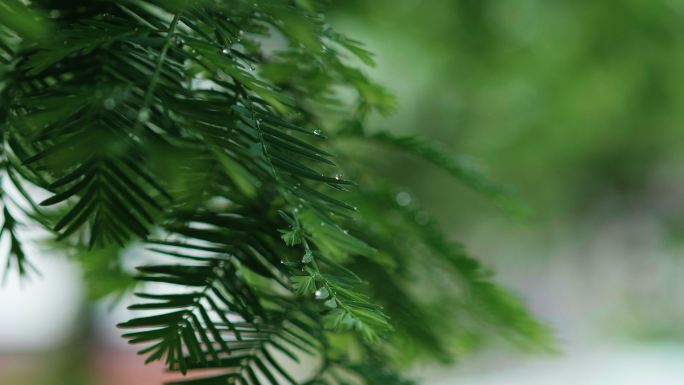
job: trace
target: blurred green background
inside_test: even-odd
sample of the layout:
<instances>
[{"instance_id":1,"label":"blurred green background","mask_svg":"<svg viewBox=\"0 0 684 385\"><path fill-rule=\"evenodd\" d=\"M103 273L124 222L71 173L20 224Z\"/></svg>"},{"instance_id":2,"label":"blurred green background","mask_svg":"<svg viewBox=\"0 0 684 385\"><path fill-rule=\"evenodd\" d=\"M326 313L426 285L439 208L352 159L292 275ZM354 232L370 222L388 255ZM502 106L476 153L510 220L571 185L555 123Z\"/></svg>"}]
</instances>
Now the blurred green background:
<instances>
[{"instance_id":1,"label":"blurred green background","mask_svg":"<svg viewBox=\"0 0 684 385\"><path fill-rule=\"evenodd\" d=\"M674 373L680 373L684 347L684 263L681 257L684 214L684 2L669 0L574 1L538 0L498 1L485 0L350 0L332 3L332 25L364 43L376 54L377 66L367 71L397 96L397 111L388 117L374 116L368 127L399 133L417 133L443 145L489 173L493 179L511 185L529 208L529 216L509 215L488 200L460 185L427 163L375 149L359 148L358 153L399 182L418 187L408 191L413 203L422 205L444 225L452 239L464 242L472 252L494 268L501 282L519 292L537 315L557 331L558 349L566 358L539 358L531 365L516 351L486 351L460 361L460 370L427 368L417 372L431 384L533 384L554 368L581 371L593 368L578 355L602 363L601 374L591 374L595 382L568 377L567 383L677 384ZM526 368L519 379L504 371L507 365ZM609 376L611 370L629 373L621 381ZM665 375L658 380L648 376L655 372ZM566 384L558 378L549 383ZM471 373L484 373L484 380Z\"/></svg>"},{"instance_id":2,"label":"blurred green background","mask_svg":"<svg viewBox=\"0 0 684 385\"><path fill-rule=\"evenodd\" d=\"M412 194L451 230L451 235L494 266L503 281L525 293L539 313L552 323L578 321L567 329L593 332L607 339L669 341L683 337L684 303L680 246L684 186L682 161L684 109L684 4L673 1L626 0L613 2L511 1L456 0L452 1L380 0L337 2L334 15L339 28L366 42L379 61L372 74L397 95L399 108L392 116L375 120L371 126L402 133L417 133L438 141L491 174L494 179L512 186L530 209L528 218L507 216L483 198L452 182L429 165L385 154L365 154L394 177L418 188Z\"/></svg>"},{"instance_id":3,"label":"blurred green background","mask_svg":"<svg viewBox=\"0 0 684 385\"><path fill-rule=\"evenodd\" d=\"M374 74L399 97L398 111L388 119L379 120L374 124L398 132L417 132L448 144L455 152L472 155L483 162L497 179L516 186L534 210L539 221L575 220L605 202L622 207L636 200L645 205L654 203L642 198L660 172L677 172L684 132L681 128L684 100L684 37L681 32L684 4L672 1L627 0L614 2L502 1L455 0L451 1L375 0L337 2L337 19L342 29L367 42L379 61ZM415 172L410 177L422 177L429 198L450 198L457 192L429 188L434 175ZM463 197L444 202L469 208L471 199ZM471 218L459 216L464 223Z\"/></svg>"}]
</instances>

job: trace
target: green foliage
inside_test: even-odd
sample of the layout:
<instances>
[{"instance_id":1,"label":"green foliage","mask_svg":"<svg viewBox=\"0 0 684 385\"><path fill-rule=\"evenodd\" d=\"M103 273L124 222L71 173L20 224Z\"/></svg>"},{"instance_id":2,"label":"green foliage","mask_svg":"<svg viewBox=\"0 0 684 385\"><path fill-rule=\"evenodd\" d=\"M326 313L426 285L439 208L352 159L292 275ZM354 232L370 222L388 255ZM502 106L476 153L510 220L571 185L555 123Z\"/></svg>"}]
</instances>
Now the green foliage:
<instances>
[{"instance_id":1,"label":"green foliage","mask_svg":"<svg viewBox=\"0 0 684 385\"><path fill-rule=\"evenodd\" d=\"M32 194L23 193L27 216L47 227L68 250L76 250L85 270L95 297L128 291L127 276L120 264L121 249L135 241L143 243L163 261L139 267L139 317L122 324L130 343L145 344L140 353L184 374L211 368L221 374L183 381L188 384L408 384L395 373L400 360L429 356L448 360L455 344L491 335L491 329L524 342L547 343L546 333L513 298L489 281L488 273L459 248L446 241L430 218L414 204L394 200L391 184L370 166L348 156L338 143L350 134L349 130L328 128L334 116L345 116L356 107L353 124L360 127L372 111L387 113L393 106L392 98L363 74L356 63L372 64L372 56L358 43L332 30L325 20L321 1L70 1L40 0L20 9L31 17L0 25L0 56L6 64L0 79L2 151L6 174L21 192L24 185L50 194L37 206ZM390 144L429 160L481 192L507 200L505 191L421 140L380 133L358 138ZM24 256L14 229L16 222L6 209L3 231L11 236L13 259L23 272ZM289 369L299 361L311 371L303 382L292 377ZM301 355L312 355L316 364L301 359ZM12 198L2 195L5 208Z\"/></svg>"},{"instance_id":2,"label":"green foliage","mask_svg":"<svg viewBox=\"0 0 684 385\"><path fill-rule=\"evenodd\" d=\"M533 0L510 2L460 0L431 2L428 7L415 0L335 1L332 15L365 38L385 61L376 75L393 85L404 108L376 126L390 127L394 133L429 132L430 136L487 162L488 170L497 180L510 181L530 205L540 229L550 229L560 220L574 221L606 205L628 208L634 200L650 201L655 175L682 163L681 145L684 135L681 125L684 93L678 85L682 82L684 58L671 52L678 52L684 41L678 31L682 21L681 5L665 0L640 0L608 3L579 1L562 3ZM465 225L486 215L480 208L471 211L474 202L457 187L443 192L456 198L450 209L463 214L450 223ZM421 167L409 181L418 185L428 185L435 176ZM393 167L385 167L387 173L396 172ZM422 196L433 196L422 190Z\"/></svg>"},{"instance_id":3,"label":"green foliage","mask_svg":"<svg viewBox=\"0 0 684 385\"><path fill-rule=\"evenodd\" d=\"M359 125L352 125L347 126L339 132L339 136L359 139L365 142L372 142L402 151L422 159L442 169L471 188L495 201L500 207L511 214L519 216L526 216L528 210L515 196L515 195L508 187L495 182L489 178L473 164L467 160L455 158L449 155L447 151L434 144L415 136L399 136L385 131L373 132L368 132Z\"/></svg>"}]
</instances>

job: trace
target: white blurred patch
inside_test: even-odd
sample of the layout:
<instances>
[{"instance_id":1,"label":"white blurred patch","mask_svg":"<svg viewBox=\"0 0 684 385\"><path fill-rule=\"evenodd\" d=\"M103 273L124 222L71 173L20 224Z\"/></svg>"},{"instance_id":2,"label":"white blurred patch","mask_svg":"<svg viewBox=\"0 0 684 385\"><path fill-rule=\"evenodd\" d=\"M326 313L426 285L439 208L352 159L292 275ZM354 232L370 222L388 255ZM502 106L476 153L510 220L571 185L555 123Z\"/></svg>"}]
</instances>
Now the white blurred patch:
<instances>
[{"instance_id":1,"label":"white blurred patch","mask_svg":"<svg viewBox=\"0 0 684 385\"><path fill-rule=\"evenodd\" d=\"M28 278L20 279L16 271L10 271L0 289L0 351L26 351L47 349L58 344L68 336L75 324L83 292L81 277L78 268L64 258L52 255L46 255L27 246L27 257L41 274L40 276L32 272Z\"/></svg>"},{"instance_id":2,"label":"white blurred patch","mask_svg":"<svg viewBox=\"0 0 684 385\"><path fill-rule=\"evenodd\" d=\"M684 374L684 347L675 345L663 345L641 346L637 345L597 349L588 351L568 353L559 357L530 360L514 364L492 365L478 368L477 372L472 370L454 369L451 373L447 371L440 374L433 373L425 375L424 385L579 385L681 385Z\"/></svg>"}]
</instances>

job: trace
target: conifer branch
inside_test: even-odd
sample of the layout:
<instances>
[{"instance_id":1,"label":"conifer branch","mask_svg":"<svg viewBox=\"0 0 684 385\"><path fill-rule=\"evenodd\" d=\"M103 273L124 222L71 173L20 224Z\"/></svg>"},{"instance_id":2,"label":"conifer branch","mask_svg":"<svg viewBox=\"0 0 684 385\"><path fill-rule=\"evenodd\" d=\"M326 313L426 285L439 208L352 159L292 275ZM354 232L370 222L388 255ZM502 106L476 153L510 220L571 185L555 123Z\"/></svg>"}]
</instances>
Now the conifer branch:
<instances>
[{"instance_id":1,"label":"conifer branch","mask_svg":"<svg viewBox=\"0 0 684 385\"><path fill-rule=\"evenodd\" d=\"M420 341L417 355L449 357L451 344L442 337L459 332L447 319L455 315L489 319L518 338L545 343L542 329L517 301L493 284L475 260L439 235L439 229L416 212L411 207L395 208L392 183L376 173L376 166L344 154L337 144L346 137L389 145L434 163L485 195L504 196L504 191L417 138L343 130L322 135L330 113L349 115L350 104L339 96L342 89L355 96L351 126L362 127L369 111L389 112L394 100L347 57L372 65L372 57L360 43L332 30L325 22L324 1L256 0L181 1L143 0L72 2L0 0L0 39L0 122L3 168L25 202L21 205L27 220L52 232L62 249L77 253L91 280L100 275L118 278L100 287L99 296L122 293L134 286L120 264L120 250L136 239L170 262L139 267L137 317L121 324L130 342L147 345L139 352L151 360L165 361L168 369L185 374L210 368L220 374L183 382L198 385L230 384L405 385L394 365L403 345ZM22 274L28 265L17 236L18 222L6 205L13 200L3 191L4 221L0 231L10 238L12 262ZM416 295L416 278L446 277L445 287L456 285L467 290L441 290L438 299ZM321 363L303 383L291 374L301 354L310 354ZM168 291L151 293L145 283L164 283ZM487 307L481 313L460 305L471 300ZM36 190L49 197L36 206ZM264 49L265 42L279 45L276 49Z\"/></svg>"}]
</instances>

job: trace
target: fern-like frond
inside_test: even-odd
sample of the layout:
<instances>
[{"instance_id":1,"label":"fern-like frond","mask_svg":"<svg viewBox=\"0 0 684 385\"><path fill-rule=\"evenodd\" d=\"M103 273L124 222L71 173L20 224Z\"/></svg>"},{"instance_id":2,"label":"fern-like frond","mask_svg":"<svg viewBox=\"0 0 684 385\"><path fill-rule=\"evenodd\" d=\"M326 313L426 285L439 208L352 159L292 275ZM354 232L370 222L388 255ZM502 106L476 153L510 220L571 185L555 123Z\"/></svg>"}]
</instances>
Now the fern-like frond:
<instances>
[{"instance_id":1,"label":"fern-like frond","mask_svg":"<svg viewBox=\"0 0 684 385\"><path fill-rule=\"evenodd\" d=\"M147 360L165 360L170 369L184 372L211 368L224 370L225 374L182 382L192 384L247 383L258 378L267 378L274 384L279 383L272 372L294 384L289 374L273 356L276 351L294 361L299 361L295 352L313 354L320 350L321 327L315 312L301 310L309 300L300 305L289 295L283 296L265 286L255 290L244 275L250 272L275 283L285 266L264 256L269 246L256 239L250 239L249 233L231 234L224 227L211 230L185 227L176 229L176 233L194 237L193 244L170 241L159 242L158 252L183 260L183 264L144 266L139 269L143 274L138 278L144 282L178 287L182 290L169 290L170 294L138 293L139 297L149 301L129 307L135 310L142 310L154 313L120 324L125 328L137 328L142 330L123 335L132 343L150 344L139 353L148 355ZM205 217L204 223L220 224L235 228L240 218ZM225 244L229 240L234 242L234 246Z\"/></svg>"},{"instance_id":2,"label":"fern-like frond","mask_svg":"<svg viewBox=\"0 0 684 385\"><path fill-rule=\"evenodd\" d=\"M436 227L410 207L397 208L371 165L342 156L336 144L346 136L387 145L434 163L478 191L500 202L509 202L509 192L453 157L422 140L385 133L370 134L362 130L330 130L336 119L346 120L350 106L358 106L355 126L360 127L369 111L388 112L394 104L390 95L367 77L358 64L373 64L372 56L360 43L333 30L323 17L324 0L215 0L31 1L0 0L0 98L1 160L6 176L22 197L22 215L54 233L65 249L96 260L83 263L86 275L112 274L94 290L98 296L129 291L128 275L120 265L120 249L136 239L165 261L139 267L137 295L141 302L130 307L141 315L121 324L130 343L145 345L140 353L185 374L213 369L214 376L189 378L184 384L299 384L291 370L303 353L314 356L307 384L346 385L409 384L392 370L407 340L443 359L450 356L447 318L467 312L511 327L515 336L536 338L536 324L512 298L493 284L478 263L442 237ZM12 198L3 193L4 224L0 231L10 239L12 261L25 271L25 256L18 244L16 219L7 208ZM440 285L438 301L415 294L426 278ZM451 294L456 276L469 296ZM49 197L35 205L35 195Z\"/></svg>"}]
</instances>

